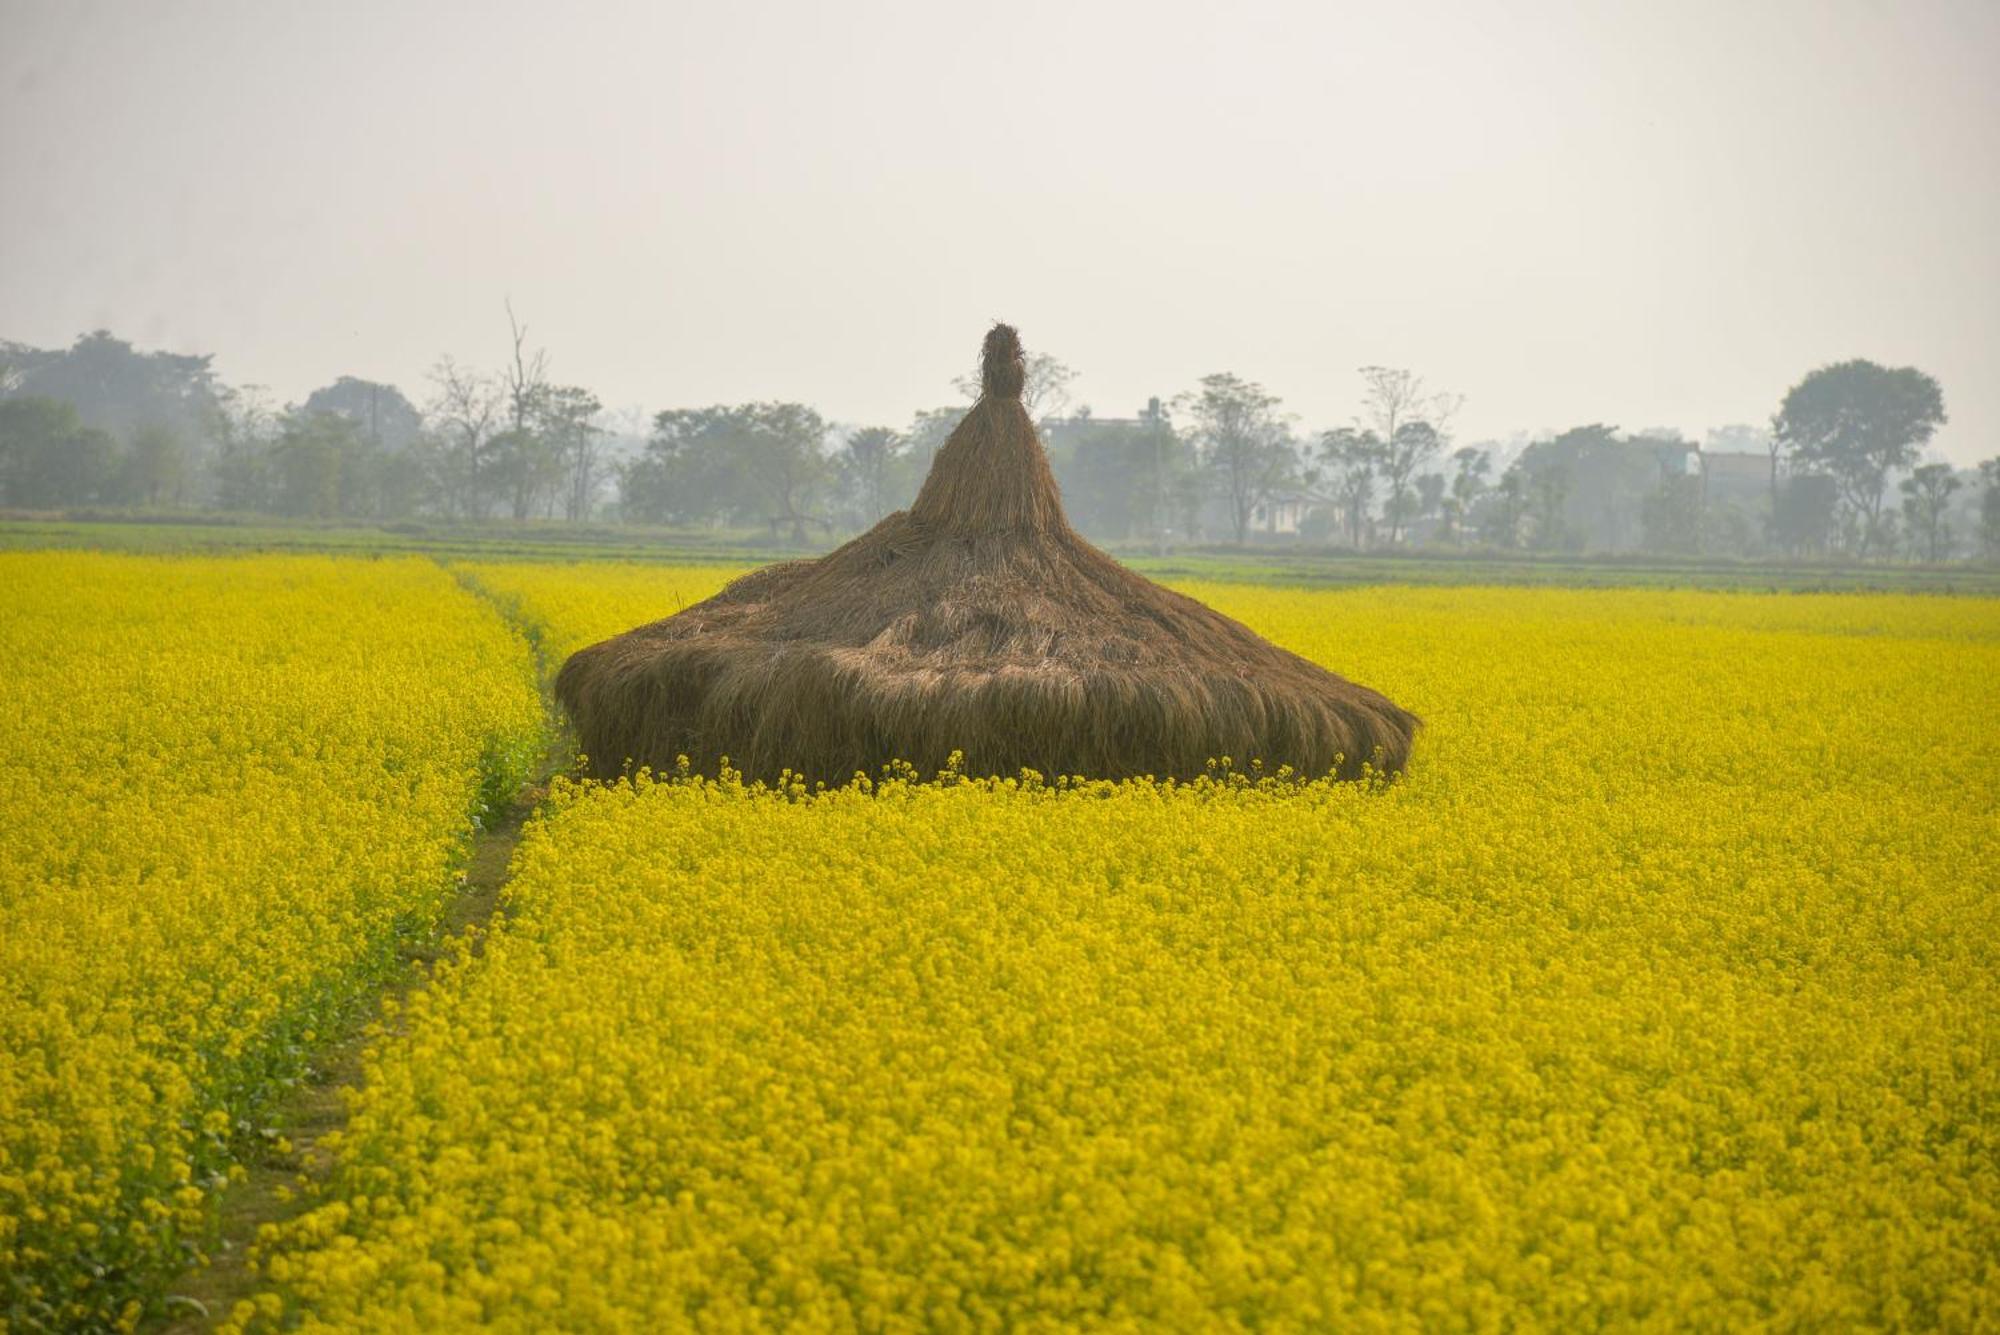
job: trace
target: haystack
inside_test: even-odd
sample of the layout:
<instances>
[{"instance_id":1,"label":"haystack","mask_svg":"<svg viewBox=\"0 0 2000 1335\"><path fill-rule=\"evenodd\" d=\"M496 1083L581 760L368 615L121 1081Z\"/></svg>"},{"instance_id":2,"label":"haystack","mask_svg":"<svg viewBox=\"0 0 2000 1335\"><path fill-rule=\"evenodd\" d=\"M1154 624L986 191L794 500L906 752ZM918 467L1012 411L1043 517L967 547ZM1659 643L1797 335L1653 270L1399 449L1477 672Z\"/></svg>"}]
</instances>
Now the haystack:
<instances>
[{"instance_id":1,"label":"haystack","mask_svg":"<svg viewBox=\"0 0 2000 1335\"><path fill-rule=\"evenodd\" d=\"M681 755L712 771L722 756L749 778L775 779L783 769L835 784L902 759L928 775L961 751L966 774L1194 777L1225 756L1240 770L1255 760L1310 776L1403 768L1418 720L1387 699L1271 644L1230 618L1123 568L1071 529L1037 432L1021 400L1025 369L1016 330L997 324L983 344L983 394L940 449L915 503L825 557L770 566L735 581L710 600L575 653L561 669L555 688L597 776L607 778L641 765L668 769Z\"/></svg>"}]
</instances>

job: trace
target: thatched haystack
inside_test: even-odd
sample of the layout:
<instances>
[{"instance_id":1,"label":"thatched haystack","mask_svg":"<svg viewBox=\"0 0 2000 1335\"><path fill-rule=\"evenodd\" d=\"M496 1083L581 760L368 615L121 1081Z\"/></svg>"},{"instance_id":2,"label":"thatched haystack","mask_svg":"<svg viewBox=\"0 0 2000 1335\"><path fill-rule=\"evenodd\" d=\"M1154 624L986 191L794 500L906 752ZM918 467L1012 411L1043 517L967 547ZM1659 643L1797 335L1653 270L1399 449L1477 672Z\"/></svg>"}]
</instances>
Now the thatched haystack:
<instances>
[{"instance_id":1,"label":"thatched haystack","mask_svg":"<svg viewBox=\"0 0 2000 1335\"><path fill-rule=\"evenodd\" d=\"M784 769L833 784L903 759L928 775L961 750L966 774L1197 777L1218 757L1317 775L1403 768L1418 720L1385 698L1272 645L1237 622L1121 567L1069 527L1048 462L1022 401L1024 365L1016 331L1000 324L984 340L982 396L943 445L914 504L823 558L780 564L740 578L710 600L575 653L561 669L555 688L596 774L607 779L638 765L670 769L681 755L711 770L723 756L748 778L774 779Z\"/></svg>"}]
</instances>

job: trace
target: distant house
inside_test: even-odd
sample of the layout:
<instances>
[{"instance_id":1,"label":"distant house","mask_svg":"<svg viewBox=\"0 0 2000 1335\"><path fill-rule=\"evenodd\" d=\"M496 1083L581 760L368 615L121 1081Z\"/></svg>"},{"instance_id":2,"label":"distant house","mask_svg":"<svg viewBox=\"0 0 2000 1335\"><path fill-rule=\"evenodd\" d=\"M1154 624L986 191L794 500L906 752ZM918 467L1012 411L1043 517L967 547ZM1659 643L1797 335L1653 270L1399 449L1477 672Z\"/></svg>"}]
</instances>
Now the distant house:
<instances>
[{"instance_id":1,"label":"distant house","mask_svg":"<svg viewBox=\"0 0 2000 1335\"><path fill-rule=\"evenodd\" d=\"M1253 507L1249 527L1252 532L1273 536L1298 535L1306 516L1313 506L1321 503L1320 499L1304 491L1288 491L1279 493Z\"/></svg>"},{"instance_id":2,"label":"distant house","mask_svg":"<svg viewBox=\"0 0 2000 1335\"><path fill-rule=\"evenodd\" d=\"M1328 504L1326 498L1301 488L1280 491L1252 506L1244 537L1251 540L1286 540L1299 538L1309 513ZM1210 541L1231 541L1234 536L1234 516L1228 497L1212 494L1201 505L1197 537Z\"/></svg>"}]
</instances>

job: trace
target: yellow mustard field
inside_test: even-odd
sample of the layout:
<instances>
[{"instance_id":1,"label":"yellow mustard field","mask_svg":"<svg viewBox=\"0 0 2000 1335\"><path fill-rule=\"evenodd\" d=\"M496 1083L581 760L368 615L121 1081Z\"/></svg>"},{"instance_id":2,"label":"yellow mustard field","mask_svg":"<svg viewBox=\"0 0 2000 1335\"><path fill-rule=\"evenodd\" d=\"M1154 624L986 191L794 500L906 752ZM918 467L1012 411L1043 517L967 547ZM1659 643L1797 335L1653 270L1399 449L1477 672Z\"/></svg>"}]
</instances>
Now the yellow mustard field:
<instances>
[{"instance_id":1,"label":"yellow mustard field","mask_svg":"<svg viewBox=\"0 0 2000 1335\"><path fill-rule=\"evenodd\" d=\"M0 652L7 662L0 739L0 1330L129 1328L205 1243L216 1195L262 1127L257 1114L302 1070L306 1053L380 980L401 938L429 932L452 889L455 860L484 803L512 792L541 752L543 723L528 647L500 616L433 563L281 557L222 560L0 553Z\"/></svg>"},{"instance_id":2,"label":"yellow mustard field","mask_svg":"<svg viewBox=\"0 0 2000 1335\"><path fill-rule=\"evenodd\" d=\"M558 788L517 851L507 918L407 1006L374 1049L324 1193L261 1244L265 1291L233 1324L376 1330L1209 1328L1990 1327L2000 1320L2000 775L2000 605L1980 600L1487 589L1289 591L1209 584L1189 590L1286 645L1416 708L1427 723L1408 777L1384 788L1217 779L1187 786L882 780L815 795L680 778ZM709 570L491 567L468 572L561 652L689 602L721 583Z\"/></svg>"},{"instance_id":3,"label":"yellow mustard field","mask_svg":"<svg viewBox=\"0 0 2000 1335\"><path fill-rule=\"evenodd\" d=\"M679 566L617 562L580 564L464 563L454 566L455 572L501 607L534 638L551 673L575 650L643 623L670 616L720 591L730 580L748 572L751 567Z\"/></svg>"}]
</instances>

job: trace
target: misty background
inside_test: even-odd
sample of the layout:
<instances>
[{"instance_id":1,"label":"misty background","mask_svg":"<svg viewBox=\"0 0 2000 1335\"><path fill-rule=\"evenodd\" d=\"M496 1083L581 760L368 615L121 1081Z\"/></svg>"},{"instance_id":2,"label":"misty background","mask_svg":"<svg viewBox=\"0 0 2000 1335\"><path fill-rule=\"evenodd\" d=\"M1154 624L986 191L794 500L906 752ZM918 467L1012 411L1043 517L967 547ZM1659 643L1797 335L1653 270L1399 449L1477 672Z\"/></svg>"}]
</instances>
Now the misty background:
<instances>
[{"instance_id":1,"label":"misty background","mask_svg":"<svg viewBox=\"0 0 2000 1335\"><path fill-rule=\"evenodd\" d=\"M0 388L13 405L13 504L214 507L324 516L558 517L742 525L818 542L907 497L989 319L1012 319L1051 371L1047 438L1083 527L1110 542L1255 541L1944 557L1981 551L1982 462L2000 452L2000 394L1985 366L2000 332L2000 6L1983 3L1548 4L843 6L62 4L0 0L0 166L10 187L0 222ZM1938 412L1903 414L1907 444L1856 462L1770 442L1773 417L1811 370L1861 359L1939 387ZM1407 376L1400 419L1366 367Z\"/></svg>"}]
</instances>

